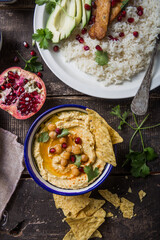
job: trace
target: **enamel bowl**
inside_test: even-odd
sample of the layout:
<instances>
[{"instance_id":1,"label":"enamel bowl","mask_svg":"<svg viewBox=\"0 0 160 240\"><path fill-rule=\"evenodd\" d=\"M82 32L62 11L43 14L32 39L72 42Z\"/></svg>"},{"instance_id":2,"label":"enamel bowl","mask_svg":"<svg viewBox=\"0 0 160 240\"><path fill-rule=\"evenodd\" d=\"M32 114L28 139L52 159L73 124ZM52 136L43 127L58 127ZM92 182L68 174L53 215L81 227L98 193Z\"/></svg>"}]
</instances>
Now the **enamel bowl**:
<instances>
[{"instance_id":1,"label":"enamel bowl","mask_svg":"<svg viewBox=\"0 0 160 240\"><path fill-rule=\"evenodd\" d=\"M55 186L50 183L42 178L39 172L38 168L32 155L32 148L35 134L37 133L41 124L48 119L54 114L63 111L77 110L80 111L85 112L86 107L78 105L61 105L56 107L55 107L48 110L42 114L34 121L29 130L26 137L24 147L24 156L26 165L29 172L31 176L37 184L46 190L53 193L61 195L70 196L79 195L84 194L91 191L96 188L106 179L110 172L112 168L112 165L108 164L107 163L101 175L93 182L86 187L79 189L75 190L67 189L63 189Z\"/></svg>"}]
</instances>

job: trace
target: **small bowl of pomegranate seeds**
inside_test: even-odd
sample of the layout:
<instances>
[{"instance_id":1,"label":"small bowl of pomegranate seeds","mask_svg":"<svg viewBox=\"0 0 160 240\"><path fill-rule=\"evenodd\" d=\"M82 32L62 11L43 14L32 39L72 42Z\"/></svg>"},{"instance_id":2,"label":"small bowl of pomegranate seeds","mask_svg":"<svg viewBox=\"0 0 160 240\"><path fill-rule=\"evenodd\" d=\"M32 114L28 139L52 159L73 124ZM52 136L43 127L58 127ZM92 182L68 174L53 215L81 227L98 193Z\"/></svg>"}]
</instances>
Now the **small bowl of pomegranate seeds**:
<instances>
[{"instance_id":1,"label":"small bowl of pomegranate seeds","mask_svg":"<svg viewBox=\"0 0 160 240\"><path fill-rule=\"evenodd\" d=\"M31 126L26 137L24 149L25 162L28 170L33 179L43 188L53 193L67 196L84 194L91 191L99 186L108 176L113 166L116 166L116 160L113 145L122 142L123 140L116 131L112 129L102 117L96 112L83 106L77 105L61 105L48 110L38 117Z\"/></svg>"}]
</instances>

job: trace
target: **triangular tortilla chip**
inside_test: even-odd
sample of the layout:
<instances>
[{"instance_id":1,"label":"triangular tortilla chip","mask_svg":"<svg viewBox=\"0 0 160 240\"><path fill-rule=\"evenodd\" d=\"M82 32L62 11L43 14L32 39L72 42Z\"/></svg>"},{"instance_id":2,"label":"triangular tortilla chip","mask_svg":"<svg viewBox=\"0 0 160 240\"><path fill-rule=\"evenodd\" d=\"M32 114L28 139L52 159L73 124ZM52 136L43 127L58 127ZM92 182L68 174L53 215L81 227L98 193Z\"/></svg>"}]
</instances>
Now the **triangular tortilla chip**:
<instances>
[{"instance_id":1,"label":"triangular tortilla chip","mask_svg":"<svg viewBox=\"0 0 160 240\"><path fill-rule=\"evenodd\" d=\"M113 194L109 191L106 189L104 190L98 190L98 191L102 197L112 204L117 208L120 206L120 199L117 194Z\"/></svg>"},{"instance_id":2,"label":"triangular tortilla chip","mask_svg":"<svg viewBox=\"0 0 160 240\"><path fill-rule=\"evenodd\" d=\"M75 236L76 240L88 240L92 235L105 220L105 219L101 217L102 218L94 217L88 217L79 219L66 218L66 222L68 223L71 228L71 229Z\"/></svg>"},{"instance_id":3,"label":"triangular tortilla chip","mask_svg":"<svg viewBox=\"0 0 160 240\"><path fill-rule=\"evenodd\" d=\"M75 216L90 203L90 202L89 198L83 195L77 196L62 196L54 194L53 195L55 203L57 209L60 208L63 210L65 216L71 216L69 215Z\"/></svg>"},{"instance_id":4,"label":"triangular tortilla chip","mask_svg":"<svg viewBox=\"0 0 160 240\"><path fill-rule=\"evenodd\" d=\"M76 240L76 239L71 229L64 237L63 240ZM92 235L90 238L102 238L102 235L97 229Z\"/></svg>"},{"instance_id":5,"label":"triangular tortilla chip","mask_svg":"<svg viewBox=\"0 0 160 240\"><path fill-rule=\"evenodd\" d=\"M123 217L126 218L131 219L133 217L133 213L134 203L133 203L130 201L122 197L121 199L120 208L121 212L123 213Z\"/></svg>"},{"instance_id":6,"label":"triangular tortilla chip","mask_svg":"<svg viewBox=\"0 0 160 240\"><path fill-rule=\"evenodd\" d=\"M95 217L101 218L101 217L105 218L106 217L106 213L103 208L101 208L92 215Z\"/></svg>"},{"instance_id":7,"label":"triangular tortilla chip","mask_svg":"<svg viewBox=\"0 0 160 240\"><path fill-rule=\"evenodd\" d=\"M95 138L96 148L96 154L98 158L105 162L114 165L112 166L116 166L116 162L113 146L109 132L104 119L97 113L92 110L88 109L87 110L89 118L90 130L93 134Z\"/></svg>"}]
</instances>

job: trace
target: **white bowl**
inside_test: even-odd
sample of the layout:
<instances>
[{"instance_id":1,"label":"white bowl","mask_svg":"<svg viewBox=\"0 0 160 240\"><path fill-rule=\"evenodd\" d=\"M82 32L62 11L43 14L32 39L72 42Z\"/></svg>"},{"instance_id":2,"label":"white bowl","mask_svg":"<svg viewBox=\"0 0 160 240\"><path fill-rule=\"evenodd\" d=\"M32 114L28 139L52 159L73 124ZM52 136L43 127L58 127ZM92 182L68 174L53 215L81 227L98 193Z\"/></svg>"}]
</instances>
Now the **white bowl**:
<instances>
[{"instance_id":1,"label":"white bowl","mask_svg":"<svg viewBox=\"0 0 160 240\"><path fill-rule=\"evenodd\" d=\"M106 179L110 172L112 168L112 165L108 164L107 163L101 175L93 182L86 187L77 190L67 189L60 188L43 179L39 172L39 170L35 162L34 158L32 154L32 149L34 138L35 135L39 128L42 123L48 119L54 114L63 111L77 110L79 111L86 112L86 107L78 105L62 105L55 107L48 110L42 114L34 121L29 130L26 137L24 147L24 156L26 165L29 172L31 176L39 186L50 192L61 195L70 196L79 195L84 194L91 191L96 188Z\"/></svg>"}]
</instances>

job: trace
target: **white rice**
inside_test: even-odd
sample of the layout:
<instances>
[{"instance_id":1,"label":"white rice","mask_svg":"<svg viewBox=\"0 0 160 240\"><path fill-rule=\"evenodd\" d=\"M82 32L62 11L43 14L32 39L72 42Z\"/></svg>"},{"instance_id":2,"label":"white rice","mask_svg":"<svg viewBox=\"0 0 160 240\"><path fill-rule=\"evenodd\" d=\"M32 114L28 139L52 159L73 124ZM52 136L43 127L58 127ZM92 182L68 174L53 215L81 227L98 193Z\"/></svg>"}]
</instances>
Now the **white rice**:
<instances>
[{"instance_id":1,"label":"white rice","mask_svg":"<svg viewBox=\"0 0 160 240\"><path fill-rule=\"evenodd\" d=\"M79 43L75 38L76 34L80 33L80 29L76 28L69 38L61 43L61 51L65 58L67 62L73 61L77 67L84 72L88 74L92 75L96 77L97 81L102 81L105 87L112 84L118 84L122 83L127 80L131 82L132 76L144 69L147 65L149 63L150 55L153 49L157 35L160 31L160 0L131 0L129 5L126 7L127 14L125 18L123 18L122 22L117 22L117 18L109 27L108 30L107 35L111 35L114 37L118 37L119 41L112 41L107 37L101 41L91 39L88 34L81 35L84 39L85 42L84 45ZM102 66L98 65L95 59L96 45L100 45L102 47L103 51L107 51L109 58L108 65ZM137 7L141 5L144 9L144 13L141 17L137 15ZM135 22L129 24L127 20L129 17L133 17ZM139 35L137 39L133 35L133 31L138 31ZM88 51L84 51L83 46L88 45L91 49ZM125 37L121 38L119 36L120 31L125 33Z\"/></svg>"}]
</instances>

